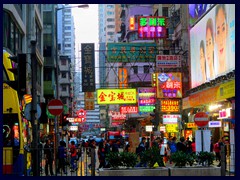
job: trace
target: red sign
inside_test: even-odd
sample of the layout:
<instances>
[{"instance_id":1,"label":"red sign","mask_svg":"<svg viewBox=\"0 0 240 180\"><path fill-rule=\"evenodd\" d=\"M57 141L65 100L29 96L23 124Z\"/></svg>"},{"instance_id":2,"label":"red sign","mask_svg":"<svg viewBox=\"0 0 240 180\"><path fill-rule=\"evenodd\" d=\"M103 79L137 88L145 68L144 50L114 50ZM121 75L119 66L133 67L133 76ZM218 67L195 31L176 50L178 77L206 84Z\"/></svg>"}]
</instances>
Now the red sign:
<instances>
[{"instance_id":1,"label":"red sign","mask_svg":"<svg viewBox=\"0 0 240 180\"><path fill-rule=\"evenodd\" d=\"M200 127L203 127L207 125L209 121L208 114L207 114L204 112L199 112L195 114L194 119L195 124Z\"/></svg>"},{"instance_id":2,"label":"red sign","mask_svg":"<svg viewBox=\"0 0 240 180\"><path fill-rule=\"evenodd\" d=\"M138 106L120 106L120 113L123 114L134 114L138 113Z\"/></svg>"},{"instance_id":3,"label":"red sign","mask_svg":"<svg viewBox=\"0 0 240 180\"><path fill-rule=\"evenodd\" d=\"M55 99L51 100L48 104L48 110L51 114L56 116L61 114L63 112L64 106L61 100Z\"/></svg>"}]
</instances>

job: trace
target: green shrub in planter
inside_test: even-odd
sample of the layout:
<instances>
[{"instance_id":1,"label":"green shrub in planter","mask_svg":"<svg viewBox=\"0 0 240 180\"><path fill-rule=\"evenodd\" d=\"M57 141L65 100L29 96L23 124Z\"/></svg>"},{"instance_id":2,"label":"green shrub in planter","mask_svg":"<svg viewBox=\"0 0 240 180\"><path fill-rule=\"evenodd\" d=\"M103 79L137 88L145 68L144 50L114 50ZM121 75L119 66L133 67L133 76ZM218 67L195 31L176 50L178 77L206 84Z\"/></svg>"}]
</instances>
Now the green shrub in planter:
<instances>
[{"instance_id":1,"label":"green shrub in planter","mask_svg":"<svg viewBox=\"0 0 240 180\"><path fill-rule=\"evenodd\" d=\"M184 152L180 151L178 151L173 154L171 156L172 161L175 163L175 166L180 167L185 167L188 163L191 167L192 166L196 159L196 155L192 153L193 154L188 154Z\"/></svg>"},{"instance_id":2,"label":"green shrub in planter","mask_svg":"<svg viewBox=\"0 0 240 180\"><path fill-rule=\"evenodd\" d=\"M143 163L147 163L148 167L153 168L154 164L157 162L159 167L163 167L165 166L163 160L163 159L160 155L160 151L158 147L152 146L154 147L152 147L147 150L143 152L140 158L140 159Z\"/></svg>"},{"instance_id":3,"label":"green shrub in planter","mask_svg":"<svg viewBox=\"0 0 240 180\"><path fill-rule=\"evenodd\" d=\"M118 168L123 165L121 159L120 154L116 152L111 152L106 155L106 160L108 161L110 168Z\"/></svg>"},{"instance_id":4,"label":"green shrub in planter","mask_svg":"<svg viewBox=\"0 0 240 180\"><path fill-rule=\"evenodd\" d=\"M138 161L137 157L138 158L136 154L131 152L120 152L120 155L123 166L128 167L126 168L133 167L137 164Z\"/></svg>"},{"instance_id":5,"label":"green shrub in planter","mask_svg":"<svg viewBox=\"0 0 240 180\"><path fill-rule=\"evenodd\" d=\"M205 165L204 164L208 166L212 165L213 163L214 158L214 154L212 152L202 151L197 154L197 158L199 162L199 164Z\"/></svg>"},{"instance_id":6,"label":"green shrub in planter","mask_svg":"<svg viewBox=\"0 0 240 180\"><path fill-rule=\"evenodd\" d=\"M121 153L114 152L110 152L110 153L106 155L106 159L108 162L110 166L110 168L112 168L116 169L120 167L125 167L129 168L130 167L134 167L137 163L138 159L137 161L137 155L135 153L129 152L119 152Z\"/></svg>"}]
</instances>

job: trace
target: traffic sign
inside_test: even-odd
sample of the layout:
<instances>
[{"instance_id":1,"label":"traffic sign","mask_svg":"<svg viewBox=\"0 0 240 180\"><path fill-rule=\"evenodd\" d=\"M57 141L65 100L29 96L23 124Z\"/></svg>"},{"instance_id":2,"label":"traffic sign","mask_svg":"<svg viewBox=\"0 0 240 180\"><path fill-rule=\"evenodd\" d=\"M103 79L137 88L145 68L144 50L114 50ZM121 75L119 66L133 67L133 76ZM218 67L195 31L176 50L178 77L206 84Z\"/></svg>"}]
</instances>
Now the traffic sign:
<instances>
[{"instance_id":1,"label":"traffic sign","mask_svg":"<svg viewBox=\"0 0 240 180\"><path fill-rule=\"evenodd\" d=\"M48 104L48 110L51 114L56 116L61 114L63 112L64 106L61 100L55 99L51 100Z\"/></svg>"},{"instance_id":2,"label":"traffic sign","mask_svg":"<svg viewBox=\"0 0 240 180\"><path fill-rule=\"evenodd\" d=\"M206 126L208 124L209 120L208 114L204 112L199 112L197 113L196 113L194 117L194 121L197 126L202 127Z\"/></svg>"}]
</instances>

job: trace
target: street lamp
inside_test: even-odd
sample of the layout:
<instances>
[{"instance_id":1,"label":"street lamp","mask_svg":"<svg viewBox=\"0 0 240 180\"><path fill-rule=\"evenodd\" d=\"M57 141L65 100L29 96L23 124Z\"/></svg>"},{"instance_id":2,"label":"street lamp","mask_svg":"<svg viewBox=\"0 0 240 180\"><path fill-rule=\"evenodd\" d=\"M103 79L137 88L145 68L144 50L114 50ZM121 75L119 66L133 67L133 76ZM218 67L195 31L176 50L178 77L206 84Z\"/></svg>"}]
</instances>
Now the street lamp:
<instances>
[{"instance_id":1,"label":"street lamp","mask_svg":"<svg viewBox=\"0 0 240 180\"><path fill-rule=\"evenodd\" d=\"M56 7L55 10L55 25L56 39L55 37L56 43L55 53L56 67L56 72L55 70L56 76L56 99L60 99L59 94L59 86L58 73L59 75L58 69L59 71L58 62L58 29L57 16L57 12L60 10L74 8L89 8L89 5L87 4L82 4L84 5L70 6L65 6L60 8ZM55 132L55 142L54 144L55 148L54 148L56 153L54 158L56 164L57 156L57 149L59 141L59 125L58 116L55 116L54 124ZM55 166L55 171L57 176L57 166Z\"/></svg>"}]
</instances>

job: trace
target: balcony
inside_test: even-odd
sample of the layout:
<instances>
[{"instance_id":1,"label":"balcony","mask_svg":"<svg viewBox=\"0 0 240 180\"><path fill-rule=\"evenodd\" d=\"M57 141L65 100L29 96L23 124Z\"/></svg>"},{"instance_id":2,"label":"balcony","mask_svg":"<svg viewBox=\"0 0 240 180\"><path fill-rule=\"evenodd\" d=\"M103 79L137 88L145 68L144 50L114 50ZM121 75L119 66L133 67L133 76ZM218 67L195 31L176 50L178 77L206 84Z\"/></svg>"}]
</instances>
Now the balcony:
<instances>
[{"instance_id":1,"label":"balcony","mask_svg":"<svg viewBox=\"0 0 240 180\"><path fill-rule=\"evenodd\" d=\"M52 81L44 81L44 95L49 95L53 96L54 94L54 88L52 86Z\"/></svg>"}]
</instances>

